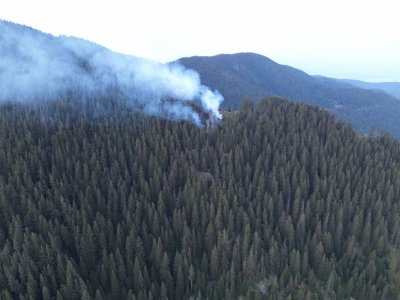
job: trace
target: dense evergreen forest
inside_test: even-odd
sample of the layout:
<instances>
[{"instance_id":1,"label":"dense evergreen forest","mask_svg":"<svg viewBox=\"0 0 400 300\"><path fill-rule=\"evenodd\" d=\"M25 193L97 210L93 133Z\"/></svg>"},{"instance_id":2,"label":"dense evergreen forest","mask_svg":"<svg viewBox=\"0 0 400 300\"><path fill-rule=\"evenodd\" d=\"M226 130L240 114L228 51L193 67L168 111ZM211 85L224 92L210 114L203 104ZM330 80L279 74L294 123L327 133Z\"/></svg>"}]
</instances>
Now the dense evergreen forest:
<instances>
[{"instance_id":1,"label":"dense evergreen forest","mask_svg":"<svg viewBox=\"0 0 400 300\"><path fill-rule=\"evenodd\" d=\"M223 124L210 130L196 127L186 122L175 122L146 116L128 109L120 103L107 108L109 114L94 113L89 103L83 110L65 101L34 109L21 105L3 104L0 109L0 299L9 299L240 299L397 299L400 293L400 144L388 136L370 137L357 135L347 124L336 121L332 115L315 108L278 99L266 99L255 106L245 101L238 112L225 112Z\"/></svg>"}]
</instances>

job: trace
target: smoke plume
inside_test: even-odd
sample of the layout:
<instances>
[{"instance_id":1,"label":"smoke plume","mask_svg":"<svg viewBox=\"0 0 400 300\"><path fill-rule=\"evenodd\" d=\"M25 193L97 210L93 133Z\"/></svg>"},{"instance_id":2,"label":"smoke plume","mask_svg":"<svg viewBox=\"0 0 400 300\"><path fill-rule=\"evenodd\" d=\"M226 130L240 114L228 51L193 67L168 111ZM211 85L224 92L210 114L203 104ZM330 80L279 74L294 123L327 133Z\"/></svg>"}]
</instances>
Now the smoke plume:
<instances>
[{"instance_id":1,"label":"smoke plume","mask_svg":"<svg viewBox=\"0 0 400 300\"><path fill-rule=\"evenodd\" d=\"M127 55L116 53L96 44L77 38L61 36L57 37L23 26L0 20L0 103L7 101L29 102L56 99L69 92L76 92L83 97L97 97L117 93L123 96L132 106L141 108L148 114L161 116L179 120L188 120L200 125L199 109L194 109L194 104L215 118L221 118L218 108L223 99L220 94L201 84L199 76L195 71L186 69L179 65L164 64Z\"/></svg>"}]
</instances>

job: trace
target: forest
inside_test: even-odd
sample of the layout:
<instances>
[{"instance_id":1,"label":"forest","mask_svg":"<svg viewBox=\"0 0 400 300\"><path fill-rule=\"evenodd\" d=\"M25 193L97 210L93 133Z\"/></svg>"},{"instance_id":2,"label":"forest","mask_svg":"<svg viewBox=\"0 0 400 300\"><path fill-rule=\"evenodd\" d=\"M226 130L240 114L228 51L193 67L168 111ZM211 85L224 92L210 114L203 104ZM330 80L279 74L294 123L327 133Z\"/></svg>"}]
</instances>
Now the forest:
<instances>
[{"instance_id":1,"label":"forest","mask_svg":"<svg viewBox=\"0 0 400 300\"><path fill-rule=\"evenodd\" d=\"M269 97L257 103L243 102L239 110L223 112L223 123L209 129L144 115L128 107L122 102L111 102L99 108L98 103L64 99L34 107L28 105L9 103L0 105L0 299L86 299L314 299L399 299L400 289L400 144L387 134L371 136L357 134L348 124L317 108Z\"/></svg>"}]
</instances>

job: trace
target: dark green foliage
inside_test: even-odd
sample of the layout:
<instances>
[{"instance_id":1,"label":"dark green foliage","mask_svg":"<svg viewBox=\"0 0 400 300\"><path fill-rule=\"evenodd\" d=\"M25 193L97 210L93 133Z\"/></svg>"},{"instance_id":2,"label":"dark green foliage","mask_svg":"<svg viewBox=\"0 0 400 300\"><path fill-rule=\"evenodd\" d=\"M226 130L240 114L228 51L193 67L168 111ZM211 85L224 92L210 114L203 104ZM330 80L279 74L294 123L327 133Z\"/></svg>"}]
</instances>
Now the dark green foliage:
<instances>
[{"instance_id":1,"label":"dark green foliage","mask_svg":"<svg viewBox=\"0 0 400 300\"><path fill-rule=\"evenodd\" d=\"M220 91L225 98L222 107L229 109L237 109L244 98L257 100L263 97L272 95L286 98L296 101L319 106L332 112L339 117L350 122L356 129L362 132L373 130L382 130L387 131L400 139L400 100L384 92L376 90L365 90L337 80L325 77L314 77L292 67L278 64L266 57L253 53L239 53L231 55L220 55L209 57L195 57L183 58L178 61L186 67L193 69L199 73L204 84Z\"/></svg>"},{"instance_id":2,"label":"dark green foliage","mask_svg":"<svg viewBox=\"0 0 400 300\"><path fill-rule=\"evenodd\" d=\"M48 120L24 107L12 105L0 107L0 299L239 299L369 299L394 298L399 295L400 277L400 145L389 137L374 138L357 136L346 124L336 122L332 116L315 108L274 99L261 101L256 108L246 101L239 112L225 113L223 125L208 131L183 122L179 123L143 116L116 105L109 115L90 119L68 111L68 105L55 104L51 114L59 117L57 122L47 113Z\"/></svg>"}]
</instances>

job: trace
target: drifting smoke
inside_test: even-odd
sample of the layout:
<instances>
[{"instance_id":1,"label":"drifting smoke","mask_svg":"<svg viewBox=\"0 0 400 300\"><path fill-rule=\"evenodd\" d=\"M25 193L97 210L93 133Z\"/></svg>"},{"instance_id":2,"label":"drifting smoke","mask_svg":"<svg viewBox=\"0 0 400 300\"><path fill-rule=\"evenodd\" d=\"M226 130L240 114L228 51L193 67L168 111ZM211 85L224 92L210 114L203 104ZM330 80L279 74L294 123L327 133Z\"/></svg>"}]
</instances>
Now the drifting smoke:
<instances>
[{"instance_id":1,"label":"drifting smoke","mask_svg":"<svg viewBox=\"0 0 400 300\"><path fill-rule=\"evenodd\" d=\"M201 122L198 110L193 109L193 103L215 118L221 118L218 108L223 99L219 93L213 91L201 84L199 76L195 71L186 69L179 65L168 65L113 52L105 48L90 42L76 38L62 36L57 37L23 26L0 20L0 102L9 101L27 102L56 99L68 92L76 92L85 97L96 97L110 94L110 91L118 91L133 107L139 107L149 114L161 116L179 120L189 120L200 126ZM174 99L166 102L165 99Z\"/></svg>"}]
</instances>

